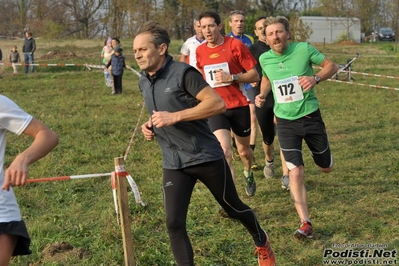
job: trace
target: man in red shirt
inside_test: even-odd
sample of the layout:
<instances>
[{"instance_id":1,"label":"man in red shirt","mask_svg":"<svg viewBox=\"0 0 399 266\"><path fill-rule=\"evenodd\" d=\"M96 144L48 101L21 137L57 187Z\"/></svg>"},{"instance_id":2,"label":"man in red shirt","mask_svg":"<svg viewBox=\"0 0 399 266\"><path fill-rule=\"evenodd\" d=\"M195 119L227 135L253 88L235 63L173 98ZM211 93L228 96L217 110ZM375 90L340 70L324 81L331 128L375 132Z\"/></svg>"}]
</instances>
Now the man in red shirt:
<instances>
[{"instance_id":1,"label":"man in red shirt","mask_svg":"<svg viewBox=\"0 0 399 266\"><path fill-rule=\"evenodd\" d=\"M247 184L246 189L247 196L254 196L256 189L256 185L251 167L253 162L253 152L250 146L251 123L250 116L249 101L244 87L244 83L259 82L259 76L255 67L257 62L248 49L240 40L221 35L222 26L220 16L215 12L210 10L202 13L199 16L202 32L207 41L199 46L196 51L197 61L197 67L202 73L205 79L208 83L222 98L225 101L227 110L225 113L212 117L208 120L210 128L218 139L221 145L233 176L235 179L235 174L232 164L232 151L230 133L230 129L235 133L237 148L244 167L244 177Z\"/></svg>"}]
</instances>

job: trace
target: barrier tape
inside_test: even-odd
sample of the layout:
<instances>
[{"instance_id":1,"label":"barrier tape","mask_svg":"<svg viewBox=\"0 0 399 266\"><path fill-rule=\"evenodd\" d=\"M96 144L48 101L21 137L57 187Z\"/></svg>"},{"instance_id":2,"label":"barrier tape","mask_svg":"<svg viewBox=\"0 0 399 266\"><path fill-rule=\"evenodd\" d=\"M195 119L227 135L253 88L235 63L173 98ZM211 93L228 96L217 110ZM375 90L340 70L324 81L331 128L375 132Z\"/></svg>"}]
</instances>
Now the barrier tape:
<instances>
[{"instance_id":1,"label":"barrier tape","mask_svg":"<svg viewBox=\"0 0 399 266\"><path fill-rule=\"evenodd\" d=\"M385 78L395 79L399 79L399 77L397 76L384 75L380 74L375 74L362 72L358 72L351 70L343 70L339 72L342 72L354 74L358 74L367 76L371 76ZM322 68L322 67L317 66L313 66L313 68L323 69Z\"/></svg>"},{"instance_id":2,"label":"barrier tape","mask_svg":"<svg viewBox=\"0 0 399 266\"><path fill-rule=\"evenodd\" d=\"M127 148L123 157L124 159L124 161L126 161L128 153L130 152L130 149L133 143L133 141L137 132L138 127L144 110L144 107L145 105L143 101L142 106L138 119L136 123L135 128L132 135ZM135 73L139 78L141 74L137 71L130 67L127 68L132 71L134 73Z\"/></svg>"},{"instance_id":3,"label":"barrier tape","mask_svg":"<svg viewBox=\"0 0 399 266\"><path fill-rule=\"evenodd\" d=\"M105 66L103 65L98 65L88 64L83 65L87 68L89 69L87 70L92 70L90 68L106 69L105 68Z\"/></svg>"},{"instance_id":4,"label":"barrier tape","mask_svg":"<svg viewBox=\"0 0 399 266\"><path fill-rule=\"evenodd\" d=\"M94 68L99 66L97 65L79 64L75 64L61 63L50 63L46 64L40 63L27 64L21 63L14 63L14 65L19 66L56 66L60 67L61 66L68 66L66 67L75 66L90 66ZM12 63L0 63L0 66L12 66ZM104 68L103 65L102 68Z\"/></svg>"},{"instance_id":5,"label":"barrier tape","mask_svg":"<svg viewBox=\"0 0 399 266\"><path fill-rule=\"evenodd\" d=\"M399 79L399 77L393 76L383 75L379 74L375 74L360 72L352 71L351 69L350 73L353 74L359 74L367 76L381 77L383 78L398 79Z\"/></svg>"},{"instance_id":6,"label":"barrier tape","mask_svg":"<svg viewBox=\"0 0 399 266\"><path fill-rule=\"evenodd\" d=\"M91 178L96 177L111 176L112 173L103 173L99 174L89 174L81 175L63 176L53 177L43 178L39 178L29 179L25 182L30 183L43 182L56 181L69 180L74 179Z\"/></svg>"},{"instance_id":7,"label":"barrier tape","mask_svg":"<svg viewBox=\"0 0 399 266\"><path fill-rule=\"evenodd\" d=\"M118 207L116 187L116 176L114 171L111 176L111 181L112 191L113 195L114 207L116 213L117 221L118 226L119 224L119 216Z\"/></svg>"},{"instance_id":8,"label":"barrier tape","mask_svg":"<svg viewBox=\"0 0 399 266\"><path fill-rule=\"evenodd\" d=\"M340 72L343 72L353 74L358 74L366 76L371 76L385 78L395 79L399 79L399 77L397 76L384 75L380 74L375 74L362 72L358 72L350 70L344 70ZM321 67L315 66L313 67L315 68L322 69Z\"/></svg>"},{"instance_id":9,"label":"barrier tape","mask_svg":"<svg viewBox=\"0 0 399 266\"><path fill-rule=\"evenodd\" d=\"M127 174L125 168L125 166L123 165L119 165L115 166L115 171L117 174L117 176L126 176Z\"/></svg>"},{"instance_id":10,"label":"barrier tape","mask_svg":"<svg viewBox=\"0 0 399 266\"><path fill-rule=\"evenodd\" d=\"M145 206L144 202L141 199L139 190L137 185L129 173L125 172L124 165L123 165L119 167L115 167L116 171L110 173L90 174L81 175L61 176L56 177L40 178L35 178L29 179L25 182L30 183L46 182L57 181L69 180L76 179L80 179L98 177L111 176L111 183L113 190L115 186L114 180L112 180L112 176L126 177L131 187L132 191L134 194L136 202L142 204L140 205Z\"/></svg>"},{"instance_id":11,"label":"barrier tape","mask_svg":"<svg viewBox=\"0 0 399 266\"><path fill-rule=\"evenodd\" d=\"M78 67L83 66L89 69L91 68L104 69L105 67L104 65L86 64L87 63L82 64L54 63L44 64L38 63L28 64L18 63L14 63L14 65L19 66L56 66L60 67L62 66L71 67L76 66ZM385 78L395 79L399 79L399 77L379 74L375 74L369 73L352 71L351 69L350 73L353 74L358 74L368 76L380 77ZM139 76L141 75L139 72L132 68L127 68L130 70L134 73ZM0 63L0 66L10 66L13 64L11 63ZM344 70L345 66L349 64L347 64L338 71L340 72L349 72L346 70ZM314 68L317 68L322 69L322 68L318 66L314 66ZM352 59L350 63L354 62L352 61L356 58Z\"/></svg>"},{"instance_id":12,"label":"barrier tape","mask_svg":"<svg viewBox=\"0 0 399 266\"><path fill-rule=\"evenodd\" d=\"M79 67L83 66L87 68L87 70L91 71L91 68L101 69L105 69L105 66L103 65L98 65L83 63L85 64L70 64L64 63L66 64L56 63L52 64L52 63L47 64L39 63L28 64L20 63L13 63L16 66L55 66L59 67L63 66L70 67ZM0 63L0 66L12 66L12 63L4 63Z\"/></svg>"},{"instance_id":13,"label":"barrier tape","mask_svg":"<svg viewBox=\"0 0 399 266\"><path fill-rule=\"evenodd\" d=\"M331 79L327 79L327 81L329 81L341 83L351 84L363 86L375 88L379 88L383 89L394 90L399 91L399 88L390 87L377 85L367 84L356 82L350 81L346 81Z\"/></svg>"},{"instance_id":14,"label":"barrier tape","mask_svg":"<svg viewBox=\"0 0 399 266\"><path fill-rule=\"evenodd\" d=\"M136 203L138 203L142 205L143 207L147 205L141 200L141 199L139 190L137 185L134 180L131 176L132 175L127 175L127 177L128 183L129 183L134 195Z\"/></svg>"},{"instance_id":15,"label":"barrier tape","mask_svg":"<svg viewBox=\"0 0 399 266\"><path fill-rule=\"evenodd\" d=\"M132 71L134 73L139 77L142 75L137 71L134 69L130 67L128 69Z\"/></svg>"},{"instance_id":16,"label":"barrier tape","mask_svg":"<svg viewBox=\"0 0 399 266\"><path fill-rule=\"evenodd\" d=\"M135 201L143 206L145 206L144 202L141 200L140 193L136 184L132 177L125 171L125 166L123 165L116 165L115 168L115 172L116 176L120 176L127 177L128 182L131 187L133 193L135 198Z\"/></svg>"},{"instance_id":17,"label":"barrier tape","mask_svg":"<svg viewBox=\"0 0 399 266\"><path fill-rule=\"evenodd\" d=\"M117 173L115 172L113 172L111 176L111 180L113 196L114 206L115 211L117 219L117 223L119 226L119 212L117 198L116 183L116 179ZM132 177L128 174L127 177L128 182L131 188L135 198L136 203L141 204L144 208L146 205L141 199L139 190L137 185Z\"/></svg>"},{"instance_id":18,"label":"barrier tape","mask_svg":"<svg viewBox=\"0 0 399 266\"><path fill-rule=\"evenodd\" d=\"M341 83L352 84L356 85L383 89L394 90L399 91L399 88L384 86L379 85L367 84L351 81L346 81L337 79L333 79L341 72L344 72L350 74L348 75L355 74L359 74L367 76L371 76L385 78L395 79L399 79L399 77L387 75L378 74L374 74L361 72L352 71L351 69L345 69L351 65L351 63L359 57L359 56L358 52L355 57L338 70L338 72L330 79L326 79L329 81ZM322 67L317 66L313 66L313 68L317 68L322 69Z\"/></svg>"},{"instance_id":19,"label":"barrier tape","mask_svg":"<svg viewBox=\"0 0 399 266\"><path fill-rule=\"evenodd\" d=\"M44 182L54 181L69 180L73 179L90 178L94 177L111 176L111 184L113 196L114 206L116 214L117 219L117 223L119 226L119 216L117 199L116 190L116 179L115 181L116 176L116 172L111 172L113 173L95 174L78 175L68 176L60 176L56 177L42 178L29 179L28 178L27 183ZM135 187L131 186L133 193L139 193L138 191L137 184ZM125 172L121 172L117 174L120 176L125 176L129 175ZM145 207L144 203L141 204ZM136 199L136 194L135 197Z\"/></svg>"},{"instance_id":20,"label":"barrier tape","mask_svg":"<svg viewBox=\"0 0 399 266\"><path fill-rule=\"evenodd\" d=\"M126 161L128 153L130 152L130 149L133 143L135 136L136 135L140 120L143 113L144 107L145 106L143 102L142 106L138 119L136 123L135 128L132 135L127 148L123 157L124 159L124 161Z\"/></svg>"}]
</instances>

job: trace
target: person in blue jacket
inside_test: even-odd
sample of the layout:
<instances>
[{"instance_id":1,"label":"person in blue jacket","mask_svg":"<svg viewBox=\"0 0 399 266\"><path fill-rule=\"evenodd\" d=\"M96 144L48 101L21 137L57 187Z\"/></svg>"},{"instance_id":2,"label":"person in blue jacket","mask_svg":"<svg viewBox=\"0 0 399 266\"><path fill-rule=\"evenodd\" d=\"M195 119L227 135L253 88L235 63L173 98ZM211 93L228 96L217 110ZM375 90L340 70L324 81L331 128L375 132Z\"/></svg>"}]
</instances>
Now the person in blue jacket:
<instances>
[{"instance_id":1,"label":"person in blue jacket","mask_svg":"<svg viewBox=\"0 0 399 266\"><path fill-rule=\"evenodd\" d=\"M114 49L114 54L111 56L111 60L105 65L105 69L112 65L111 75L112 73L114 84L114 89L111 94L121 94L122 92L122 77L124 72L124 68L128 68L125 63L125 58L122 53L123 51L122 47L118 44Z\"/></svg>"}]
</instances>

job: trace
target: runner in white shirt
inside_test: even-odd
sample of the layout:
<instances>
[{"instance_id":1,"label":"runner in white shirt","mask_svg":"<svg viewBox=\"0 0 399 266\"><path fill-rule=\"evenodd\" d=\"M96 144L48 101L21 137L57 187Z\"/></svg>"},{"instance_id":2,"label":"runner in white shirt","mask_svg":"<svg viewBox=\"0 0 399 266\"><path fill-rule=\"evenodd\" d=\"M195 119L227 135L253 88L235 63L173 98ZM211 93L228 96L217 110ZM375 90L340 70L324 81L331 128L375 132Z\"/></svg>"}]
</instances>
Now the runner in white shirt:
<instances>
[{"instance_id":1,"label":"runner in white shirt","mask_svg":"<svg viewBox=\"0 0 399 266\"><path fill-rule=\"evenodd\" d=\"M197 47L205 41L198 18L194 18L194 27L196 34L186 40L181 49L181 55L179 59L180 62L184 62L189 64L194 67L197 68L196 63L196 51Z\"/></svg>"},{"instance_id":2,"label":"runner in white shirt","mask_svg":"<svg viewBox=\"0 0 399 266\"><path fill-rule=\"evenodd\" d=\"M0 95L0 198L0 265L8 265L10 260L11 256L23 255L27 255L31 253L29 249L30 239L24 222L22 219L18 204L12 186L24 186L28 177L28 165L43 157L53 149L58 143L58 137L56 133L51 130L41 122L25 112L7 97ZM19 135L23 133L34 138L32 144L25 150L16 156L5 172L3 168L6 145L6 132L7 130Z\"/></svg>"}]
</instances>

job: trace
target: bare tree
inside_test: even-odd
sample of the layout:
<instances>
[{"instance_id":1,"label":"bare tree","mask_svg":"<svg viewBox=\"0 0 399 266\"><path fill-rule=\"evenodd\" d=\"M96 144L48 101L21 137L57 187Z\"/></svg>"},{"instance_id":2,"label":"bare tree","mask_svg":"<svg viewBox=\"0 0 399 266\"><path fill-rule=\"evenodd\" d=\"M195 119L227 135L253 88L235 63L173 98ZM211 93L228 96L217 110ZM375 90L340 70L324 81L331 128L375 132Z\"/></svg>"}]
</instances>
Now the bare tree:
<instances>
[{"instance_id":1,"label":"bare tree","mask_svg":"<svg viewBox=\"0 0 399 266\"><path fill-rule=\"evenodd\" d=\"M128 21L130 36L133 37L136 33L139 26L145 22L151 20L155 20L161 22L155 18L161 17L161 9L158 5L157 0L132 0L132 3L129 8L129 13L127 17L130 20Z\"/></svg>"},{"instance_id":2,"label":"bare tree","mask_svg":"<svg viewBox=\"0 0 399 266\"><path fill-rule=\"evenodd\" d=\"M302 13L303 12L307 12L312 10L315 6L315 0L300 0L302 1L298 1L301 8Z\"/></svg>"},{"instance_id":3,"label":"bare tree","mask_svg":"<svg viewBox=\"0 0 399 266\"><path fill-rule=\"evenodd\" d=\"M366 0L355 0L354 2L355 8L355 12L357 16L361 21L361 30L367 35L371 34L371 33L381 22L380 23L381 18L379 12L381 8L381 4L380 0L372 0L374 1Z\"/></svg>"},{"instance_id":4,"label":"bare tree","mask_svg":"<svg viewBox=\"0 0 399 266\"><path fill-rule=\"evenodd\" d=\"M0 10L0 36L5 37L11 37L17 35L17 33L22 31L23 27L20 23L20 16L18 3L14 1L10 0L1 0L0 3L2 7Z\"/></svg>"},{"instance_id":5,"label":"bare tree","mask_svg":"<svg viewBox=\"0 0 399 266\"><path fill-rule=\"evenodd\" d=\"M399 27L399 20L396 18L399 18L399 2L397 1L392 0L392 21L392 27L394 30L396 34L396 41L398 41Z\"/></svg>"},{"instance_id":6,"label":"bare tree","mask_svg":"<svg viewBox=\"0 0 399 266\"><path fill-rule=\"evenodd\" d=\"M69 16L72 27L69 30L69 34L73 34L75 37L86 38L91 38L97 35L100 30L98 26L99 20L99 12L105 0L63 0L63 5L67 6L67 12L65 15Z\"/></svg>"},{"instance_id":7,"label":"bare tree","mask_svg":"<svg viewBox=\"0 0 399 266\"><path fill-rule=\"evenodd\" d=\"M179 4L180 2L182 18L184 18L179 22L181 23L180 28L181 29L180 38L184 40L192 36L193 32L194 34L193 21L194 19L198 14L207 9L207 8L201 0L178 0Z\"/></svg>"},{"instance_id":8,"label":"bare tree","mask_svg":"<svg viewBox=\"0 0 399 266\"><path fill-rule=\"evenodd\" d=\"M399 14L399 1L397 0L387 0L386 2L385 0L385 5L383 8L386 12L386 16L385 20L381 23L381 26L388 26L395 30L395 31L398 35L399 31L399 22L398 18ZM396 37L396 41L398 39L397 35Z\"/></svg>"},{"instance_id":9,"label":"bare tree","mask_svg":"<svg viewBox=\"0 0 399 266\"><path fill-rule=\"evenodd\" d=\"M361 18L362 32L370 32L377 26L390 26L399 32L399 0L68 0L0 0L0 35L10 36L20 34L25 26L29 26L38 35L54 38L60 37L90 38L107 36L126 37L134 37L137 27L147 20L154 20L159 22L167 28L173 38L185 39L193 33L192 22L195 16L206 9L215 9L224 21L231 10L238 9L245 11L249 27L246 32L252 32L252 20L259 16L270 16L283 15L289 18L299 16L300 12L311 14L321 14L325 16L338 16L348 18L345 26L348 33L352 23L351 17Z\"/></svg>"},{"instance_id":10,"label":"bare tree","mask_svg":"<svg viewBox=\"0 0 399 266\"><path fill-rule=\"evenodd\" d=\"M19 6L20 15L21 23L24 27L26 26L27 14L28 3L27 2L29 1L25 0L21 0L18 2Z\"/></svg>"}]
</instances>

